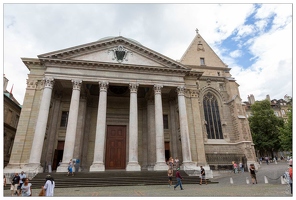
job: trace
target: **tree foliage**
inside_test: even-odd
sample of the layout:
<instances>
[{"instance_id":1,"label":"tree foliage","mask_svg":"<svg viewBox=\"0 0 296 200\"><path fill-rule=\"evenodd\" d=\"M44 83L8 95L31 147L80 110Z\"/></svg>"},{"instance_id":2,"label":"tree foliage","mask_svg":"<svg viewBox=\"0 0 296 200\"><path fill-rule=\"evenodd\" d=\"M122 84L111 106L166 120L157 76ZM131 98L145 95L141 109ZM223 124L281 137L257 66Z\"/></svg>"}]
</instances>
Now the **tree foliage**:
<instances>
[{"instance_id":1,"label":"tree foliage","mask_svg":"<svg viewBox=\"0 0 296 200\"><path fill-rule=\"evenodd\" d=\"M259 102L255 102L251 107L252 116L250 117L249 118L249 122L252 135L253 141L255 145L255 148L261 152L267 152L278 151L281 147L279 136L280 132L278 128L283 127L284 121L280 118L279 118L275 115L273 110L270 105L270 103L268 100L264 100Z\"/></svg>"},{"instance_id":2,"label":"tree foliage","mask_svg":"<svg viewBox=\"0 0 296 200\"><path fill-rule=\"evenodd\" d=\"M291 107L287 113L288 118L286 124L285 122L284 126L279 128L280 132L279 139L280 139L281 149L285 151L292 151L292 109Z\"/></svg>"}]
</instances>

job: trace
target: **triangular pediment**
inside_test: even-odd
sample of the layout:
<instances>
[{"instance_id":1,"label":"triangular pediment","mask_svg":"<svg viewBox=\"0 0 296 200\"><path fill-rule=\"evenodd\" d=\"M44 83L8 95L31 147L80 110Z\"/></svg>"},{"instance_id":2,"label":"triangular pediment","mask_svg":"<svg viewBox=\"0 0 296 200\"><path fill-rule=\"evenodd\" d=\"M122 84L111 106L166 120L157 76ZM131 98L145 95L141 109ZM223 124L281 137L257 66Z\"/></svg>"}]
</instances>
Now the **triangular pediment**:
<instances>
[{"instance_id":1,"label":"triangular pediment","mask_svg":"<svg viewBox=\"0 0 296 200\"><path fill-rule=\"evenodd\" d=\"M142 45L136 41L120 36L118 37L111 37L99 40L98 41L57 51L44 54L38 56L39 59L56 59L72 61L95 62L122 64L142 66L146 66L159 68L182 69L189 69L180 63L169 58Z\"/></svg>"},{"instance_id":2,"label":"triangular pediment","mask_svg":"<svg viewBox=\"0 0 296 200\"><path fill-rule=\"evenodd\" d=\"M201 36L198 32L195 37L180 60L181 63L185 65L200 66L205 67L203 66L210 67L227 67L227 66L218 56L206 42Z\"/></svg>"}]
</instances>

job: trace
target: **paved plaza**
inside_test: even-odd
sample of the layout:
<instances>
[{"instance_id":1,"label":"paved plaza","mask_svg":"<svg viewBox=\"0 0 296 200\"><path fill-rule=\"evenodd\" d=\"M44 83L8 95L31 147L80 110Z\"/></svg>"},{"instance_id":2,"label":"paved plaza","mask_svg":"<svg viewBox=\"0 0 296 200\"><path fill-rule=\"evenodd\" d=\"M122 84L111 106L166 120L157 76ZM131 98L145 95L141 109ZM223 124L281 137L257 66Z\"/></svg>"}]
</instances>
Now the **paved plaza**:
<instances>
[{"instance_id":1,"label":"paved plaza","mask_svg":"<svg viewBox=\"0 0 296 200\"><path fill-rule=\"evenodd\" d=\"M263 196L276 197L291 197L289 184L281 184L281 177L288 168L288 163L285 161L281 161L276 164L271 162L268 166L266 163L262 163L257 174L258 184L251 184L251 180L248 172L236 174L229 172L224 172L219 176L215 176L212 180L220 183L204 185L194 184L183 184L184 190L169 188L168 185L144 186L129 186L107 187L62 188L55 188L55 197L81 197L79 196L86 197L179 197L177 196L186 197L234 197L238 196L247 197L259 197ZM5 189L4 194L5 198L10 196L10 191ZM39 190L37 189L33 189L33 196L38 196ZM250 184L247 184L247 178L250 182Z\"/></svg>"}]
</instances>

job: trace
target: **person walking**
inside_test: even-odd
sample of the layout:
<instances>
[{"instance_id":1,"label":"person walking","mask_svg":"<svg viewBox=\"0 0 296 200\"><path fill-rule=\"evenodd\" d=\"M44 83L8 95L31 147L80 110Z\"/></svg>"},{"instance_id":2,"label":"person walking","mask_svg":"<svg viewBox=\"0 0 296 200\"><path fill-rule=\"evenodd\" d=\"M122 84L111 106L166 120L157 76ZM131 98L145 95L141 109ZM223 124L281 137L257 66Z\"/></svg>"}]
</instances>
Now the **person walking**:
<instances>
[{"instance_id":1,"label":"person walking","mask_svg":"<svg viewBox=\"0 0 296 200\"><path fill-rule=\"evenodd\" d=\"M204 180L207 186L207 181L205 177L205 170L202 165L201 167L200 165L201 170L200 181L200 185L202 185L203 181Z\"/></svg>"},{"instance_id":2,"label":"person walking","mask_svg":"<svg viewBox=\"0 0 296 200\"><path fill-rule=\"evenodd\" d=\"M54 180L52 176L51 175L47 175L46 177L46 181L44 186L42 186L42 189L46 190L45 191L45 196L54 196L55 181Z\"/></svg>"},{"instance_id":3,"label":"person walking","mask_svg":"<svg viewBox=\"0 0 296 200\"><path fill-rule=\"evenodd\" d=\"M15 195L19 196L20 194L18 192L17 188L20 182L20 175L19 177L18 173L15 173L14 177L12 178L10 190L11 190L11 196Z\"/></svg>"},{"instance_id":4,"label":"person walking","mask_svg":"<svg viewBox=\"0 0 296 200\"><path fill-rule=\"evenodd\" d=\"M17 189L19 190L18 193L21 194L21 188L23 184L23 180L26 178L27 178L25 173L23 172L25 171L21 171L21 173L19 175L20 179L20 183Z\"/></svg>"},{"instance_id":5,"label":"person walking","mask_svg":"<svg viewBox=\"0 0 296 200\"><path fill-rule=\"evenodd\" d=\"M250 168L249 168L252 181L253 185L256 181L256 185L257 183L255 168L254 164L250 164Z\"/></svg>"},{"instance_id":6,"label":"person walking","mask_svg":"<svg viewBox=\"0 0 296 200\"><path fill-rule=\"evenodd\" d=\"M23 197L33 196L32 195L32 187L31 189L32 184L30 182L29 184L29 179L27 178L23 178L23 183L21 187L21 193Z\"/></svg>"},{"instance_id":7,"label":"person walking","mask_svg":"<svg viewBox=\"0 0 296 200\"><path fill-rule=\"evenodd\" d=\"M177 182L177 183L174 187L174 191L176 188L176 187L180 186L181 190L184 190L182 186L182 181L180 181L184 179L183 178L180 174L179 170L181 169L177 168L176 176Z\"/></svg>"},{"instance_id":8,"label":"person walking","mask_svg":"<svg viewBox=\"0 0 296 200\"><path fill-rule=\"evenodd\" d=\"M233 166L233 168L235 175L238 171L238 167L235 161L232 162Z\"/></svg>"},{"instance_id":9,"label":"person walking","mask_svg":"<svg viewBox=\"0 0 296 200\"><path fill-rule=\"evenodd\" d=\"M267 156L266 155L265 159L267 166L269 163L269 157Z\"/></svg>"},{"instance_id":10,"label":"person walking","mask_svg":"<svg viewBox=\"0 0 296 200\"><path fill-rule=\"evenodd\" d=\"M67 176L69 176L69 174L73 174L71 175L74 176L73 167L73 162L71 158L68 166L68 172Z\"/></svg>"},{"instance_id":11,"label":"person walking","mask_svg":"<svg viewBox=\"0 0 296 200\"><path fill-rule=\"evenodd\" d=\"M240 161L239 166L241 173L244 173L244 166Z\"/></svg>"},{"instance_id":12,"label":"person walking","mask_svg":"<svg viewBox=\"0 0 296 200\"><path fill-rule=\"evenodd\" d=\"M173 170L170 168L169 167L167 174L168 172L168 181L169 183L168 187L171 187L172 185L172 184Z\"/></svg>"},{"instance_id":13,"label":"person walking","mask_svg":"<svg viewBox=\"0 0 296 200\"><path fill-rule=\"evenodd\" d=\"M289 182L291 189L291 194L293 194L293 188L292 184L293 182L293 172L292 165L288 165L290 166L289 171Z\"/></svg>"}]
</instances>

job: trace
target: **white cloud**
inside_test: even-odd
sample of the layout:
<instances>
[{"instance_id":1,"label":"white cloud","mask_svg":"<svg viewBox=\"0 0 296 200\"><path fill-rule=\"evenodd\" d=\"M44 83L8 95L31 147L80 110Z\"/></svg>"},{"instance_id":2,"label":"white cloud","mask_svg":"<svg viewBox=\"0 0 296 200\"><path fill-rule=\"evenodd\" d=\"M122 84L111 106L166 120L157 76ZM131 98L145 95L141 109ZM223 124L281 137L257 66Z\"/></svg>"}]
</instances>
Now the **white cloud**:
<instances>
[{"instance_id":1,"label":"white cloud","mask_svg":"<svg viewBox=\"0 0 296 200\"><path fill-rule=\"evenodd\" d=\"M240 50L236 50L231 52L230 53L229 55L233 58L237 58L241 56L242 55L242 51Z\"/></svg>"}]
</instances>

